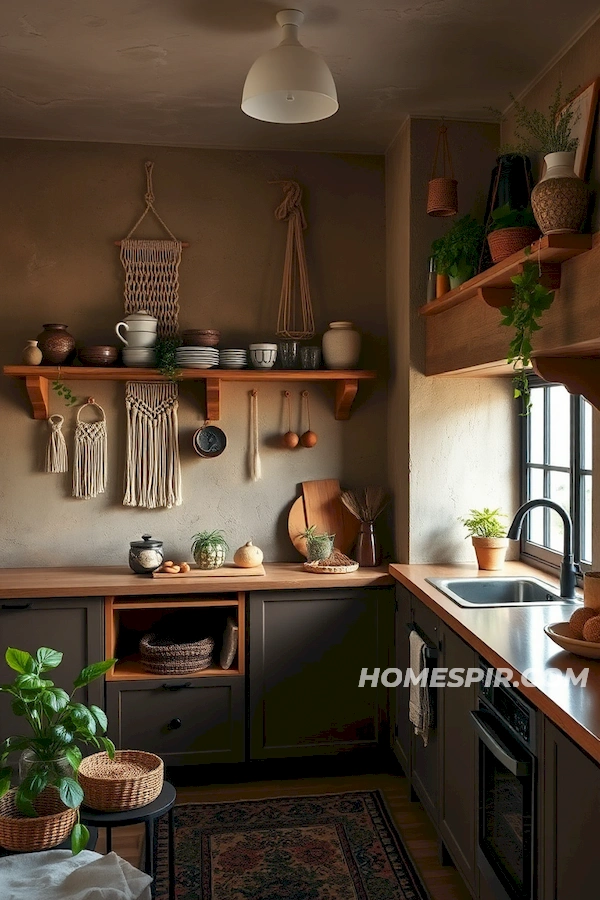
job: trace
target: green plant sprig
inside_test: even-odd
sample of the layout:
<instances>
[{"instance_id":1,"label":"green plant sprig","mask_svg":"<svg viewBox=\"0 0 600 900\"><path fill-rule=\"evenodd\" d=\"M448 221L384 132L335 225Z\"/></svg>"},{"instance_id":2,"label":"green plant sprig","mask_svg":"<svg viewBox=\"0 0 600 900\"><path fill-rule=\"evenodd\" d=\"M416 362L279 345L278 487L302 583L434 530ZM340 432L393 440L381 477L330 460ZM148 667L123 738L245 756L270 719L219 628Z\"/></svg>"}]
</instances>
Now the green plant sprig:
<instances>
[{"instance_id":1,"label":"green plant sprig","mask_svg":"<svg viewBox=\"0 0 600 900\"><path fill-rule=\"evenodd\" d=\"M470 215L466 215L454 223L446 233L432 243L431 251L436 263L436 273L466 279L473 275L478 266L484 234L484 228Z\"/></svg>"},{"instance_id":2,"label":"green plant sprig","mask_svg":"<svg viewBox=\"0 0 600 900\"><path fill-rule=\"evenodd\" d=\"M511 278L514 287L513 302L511 306L501 307L500 311L503 317L500 324L514 329L514 336L510 343L507 359L508 363L512 363L515 374L513 380L515 400L521 398L523 403L523 415L528 415L531 407L530 390L526 369L531 365L532 339L533 333L542 329L539 320L543 314L551 305L556 294L541 284L537 265L528 259L523 265L522 273Z\"/></svg>"},{"instance_id":3,"label":"green plant sprig","mask_svg":"<svg viewBox=\"0 0 600 900\"><path fill-rule=\"evenodd\" d=\"M12 768L5 765L9 753L30 749L38 759L17 789L14 802L21 813L33 817L38 816L33 802L48 787L56 787L64 805L70 808L78 808L83 800L83 790L75 779L62 774L56 765L56 759L65 756L76 775L82 758L82 753L78 743L104 750L114 759L115 746L105 735L108 720L103 710L93 704L89 707L73 700L75 692L103 675L117 661L113 658L84 667L75 680L71 694L56 686L52 680L41 677L43 673L59 666L63 658L63 653L43 646L37 650L35 657L23 650L8 648L5 654L6 663L17 675L12 683L0 685L0 692L10 695L13 714L24 718L31 729L32 736L17 735L6 738L0 745L0 798L10 790ZM89 836L88 829L78 821L72 830L71 843L73 855L86 847Z\"/></svg>"},{"instance_id":4,"label":"green plant sprig","mask_svg":"<svg viewBox=\"0 0 600 900\"><path fill-rule=\"evenodd\" d=\"M192 541L192 555L195 557L198 552L213 552L222 549L229 553L229 547L222 530L215 530L200 532L193 536Z\"/></svg>"},{"instance_id":5,"label":"green plant sprig","mask_svg":"<svg viewBox=\"0 0 600 900\"><path fill-rule=\"evenodd\" d=\"M52 383L52 389L56 392L58 396L62 398L67 406L72 406L78 403L78 399L65 384L58 380L54 380Z\"/></svg>"},{"instance_id":6,"label":"green plant sprig","mask_svg":"<svg viewBox=\"0 0 600 900\"><path fill-rule=\"evenodd\" d=\"M530 205L522 209L511 209L510 205L507 203L492 211L489 231L501 230L516 227L525 227L538 228L532 209Z\"/></svg>"},{"instance_id":7,"label":"green plant sprig","mask_svg":"<svg viewBox=\"0 0 600 900\"><path fill-rule=\"evenodd\" d=\"M177 381L181 376L181 368L178 364L176 354L177 348L181 346L182 340L177 334L170 336L159 336L156 341L155 348L156 365L160 373L171 381Z\"/></svg>"},{"instance_id":8,"label":"green plant sprig","mask_svg":"<svg viewBox=\"0 0 600 900\"><path fill-rule=\"evenodd\" d=\"M505 514L501 513L500 508L492 510L486 507L481 510L470 509L468 518L459 518L460 522L465 525L469 532L467 536L490 538L501 538L506 536L506 528L500 520L502 518L507 518Z\"/></svg>"},{"instance_id":9,"label":"green plant sprig","mask_svg":"<svg viewBox=\"0 0 600 900\"><path fill-rule=\"evenodd\" d=\"M562 98L562 82L559 81L546 113L536 109L530 110L510 93L513 104L516 127L515 132L517 139L532 150L540 151L545 155L556 152L571 152L577 149L578 139L572 136L572 129L581 116L580 111L569 106L580 91L579 86ZM522 132L528 133L527 138Z\"/></svg>"}]
</instances>

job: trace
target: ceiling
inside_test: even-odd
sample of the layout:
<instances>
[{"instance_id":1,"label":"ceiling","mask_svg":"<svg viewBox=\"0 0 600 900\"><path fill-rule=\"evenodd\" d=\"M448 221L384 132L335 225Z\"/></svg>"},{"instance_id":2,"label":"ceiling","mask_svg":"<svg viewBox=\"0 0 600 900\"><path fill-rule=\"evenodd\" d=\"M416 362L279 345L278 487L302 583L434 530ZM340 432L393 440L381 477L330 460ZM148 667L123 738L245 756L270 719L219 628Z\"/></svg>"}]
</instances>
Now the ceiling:
<instances>
[{"instance_id":1,"label":"ceiling","mask_svg":"<svg viewBox=\"0 0 600 900\"><path fill-rule=\"evenodd\" d=\"M270 125L247 118L239 107L244 78L255 57L280 41L274 15L284 4L268 0L140 0L4 0L0 6L0 136L11 137L215 147L293 149L363 152L384 152L406 115L490 118L489 107L506 107L509 90L518 94L598 11L598 0L578 0L565 11L564 0L544 0L544 4L517 0L354 0L301 0L306 20L301 32L301 42L325 56L337 83L341 110L331 119L308 125Z\"/></svg>"}]
</instances>

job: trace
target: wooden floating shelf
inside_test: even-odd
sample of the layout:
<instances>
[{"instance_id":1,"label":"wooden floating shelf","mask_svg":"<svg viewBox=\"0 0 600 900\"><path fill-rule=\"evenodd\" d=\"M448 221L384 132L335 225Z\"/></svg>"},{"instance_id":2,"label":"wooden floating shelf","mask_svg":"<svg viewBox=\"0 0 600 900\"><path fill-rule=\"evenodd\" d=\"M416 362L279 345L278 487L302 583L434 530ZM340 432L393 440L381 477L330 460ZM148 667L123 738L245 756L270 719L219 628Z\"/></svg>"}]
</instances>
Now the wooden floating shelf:
<instances>
[{"instance_id":1,"label":"wooden floating shelf","mask_svg":"<svg viewBox=\"0 0 600 900\"><path fill-rule=\"evenodd\" d=\"M557 289L560 285L560 268L562 263L571 258L592 249L592 234L552 234L543 237L531 245L529 256L522 250L488 269L440 297L427 303L419 309L422 316L436 315L477 296L489 305L496 308L510 304L513 289L511 277L522 272L524 263L529 260L541 264L542 270L542 282L550 289Z\"/></svg>"},{"instance_id":2,"label":"wooden floating shelf","mask_svg":"<svg viewBox=\"0 0 600 900\"><path fill-rule=\"evenodd\" d=\"M353 370L276 370L181 369L177 381L204 381L206 385L206 419L217 422L221 417L221 386L223 382L245 382L257 385L263 382L277 383L296 382L334 382L336 387L335 402L335 419L348 420L360 381L374 380L377 374L373 371ZM3 367L5 375L25 380L27 391L31 402L34 419L47 419L49 415L49 393L51 380L67 381L164 382L168 380L157 369L62 366L38 366L11 365Z\"/></svg>"},{"instance_id":3,"label":"wooden floating shelf","mask_svg":"<svg viewBox=\"0 0 600 900\"><path fill-rule=\"evenodd\" d=\"M217 665L184 675L159 675L150 673L144 670L138 657L134 656L124 658L118 662L110 672L105 675L106 681L123 681L154 680L166 682L175 678L179 681L199 678L228 676L229 677L238 676L244 674L237 668L224 669Z\"/></svg>"},{"instance_id":4,"label":"wooden floating shelf","mask_svg":"<svg viewBox=\"0 0 600 900\"><path fill-rule=\"evenodd\" d=\"M600 409L600 341L592 341L570 347L560 348L545 352L541 351L532 355L532 362L535 372L547 381L563 384L570 393L583 395L596 409Z\"/></svg>"}]
</instances>

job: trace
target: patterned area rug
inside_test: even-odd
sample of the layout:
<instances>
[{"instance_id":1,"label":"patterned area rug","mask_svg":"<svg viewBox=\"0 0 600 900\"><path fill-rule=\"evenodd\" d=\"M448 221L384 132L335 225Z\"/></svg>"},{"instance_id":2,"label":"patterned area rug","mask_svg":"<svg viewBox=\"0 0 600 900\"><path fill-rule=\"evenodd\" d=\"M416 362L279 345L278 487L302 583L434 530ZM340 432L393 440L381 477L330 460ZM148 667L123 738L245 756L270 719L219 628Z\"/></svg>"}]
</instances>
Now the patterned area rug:
<instances>
[{"instance_id":1,"label":"patterned area rug","mask_svg":"<svg viewBox=\"0 0 600 900\"><path fill-rule=\"evenodd\" d=\"M175 808L176 900L427 900L428 895L391 820L380 791L371 791L208 804L189 804ZM166 827L162 824L159 836L160 850L156 900L168 900L167 847Z\"/></svg>"}]
</instances>

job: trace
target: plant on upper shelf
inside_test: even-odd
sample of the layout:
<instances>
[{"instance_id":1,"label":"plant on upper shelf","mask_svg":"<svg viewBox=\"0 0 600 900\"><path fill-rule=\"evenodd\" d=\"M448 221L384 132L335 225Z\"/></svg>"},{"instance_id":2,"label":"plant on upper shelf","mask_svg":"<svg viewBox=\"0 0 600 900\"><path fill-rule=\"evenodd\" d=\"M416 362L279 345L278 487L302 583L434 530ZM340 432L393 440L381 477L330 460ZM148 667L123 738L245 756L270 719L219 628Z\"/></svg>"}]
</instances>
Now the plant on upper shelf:
<instances>
[{"instance_id":1,"label":"plant on upper shelf","mask_svg":"<svg viewBox=\"0 0 600 900\"><path fill-rule=\"evenodd\" d=\"M530 110L510 93L516 125L515 134L522 145L546 155L557 152L572 152L577 149L578 139L572 136L572 129L580 117L580 111L570 105L579 92L579 87L562 97L562 82L559 81L546 113L536 109Z\"/></svg>"},{"instance_id":2,"label":"plant on upper shelf","mask_svg":"<svg viewBox=\"0 0 600 900\"><path fill-rule=\"evenodd\" d=\"M171 335L169 336L159 336L156 341L155 348L156 367L158 368L159 372L171 381L177 381L180 375L180 367L177 362L177 348L181 346L182 340L178 335Z\"/></svg>"},{"instance_id":3,"label":"plant on upper shelf","mask_svg":"<svg viewBox=\"0 0 600 900\"><path fill-rule=\"evenodd\" d=\"M27 816L36 817L35 801L44 790L51 788L58 790L62 804L72 809L78 808L83 800L83 790L70 772L76 775L82 756L79 744L89 745L106 751L111 759L115 751L113 743L106 737L107 719L103 710L96 706L87 706L72 699L77 690L86 686L109 670L116 660L110 659L85 667L76 678L70 694L42 675L59 666L63 658L63 653L43 646L32 657L28 652L9 647L5 654L6 663L17 675L12 683L0 685L0 692L10 695L13 714L24 718L32 732L29 736L17 735L6 738L0 745L0 798L10 790L12 769L5 764L10 753L20 750L27 773L16 789L15 802L19 811ZM79 822L72 828L71 844L74 855L86 847L89 836L88 829Z\"/></svg>"},{"instance_id":4,"label":"plant on upper shelf","mask_svg":"<svg viewBox=\"0 0 600 900\"><path fill-rule=\"evenodd\" d=\"M551 305L556 294L541 284L538 265L529 259L523 264L522 273L511 277L514 288L512 305L500 308L502 319L501 324L514 330L514 336L510 343L507 361L513 364L515 375L513 379L514 389L514 399L522 399L523 409L522 415L528 415L531 405L527 368L531 366L532 339L533 333L542 329L539 320L543 314Z\"/></svg>"},{"instance_id":5,"label":"plant on upper shelf","mask_svg":"<svg viewBox=\"0 0 600 900\"><path fill-rule=\"evenodd\" d=\"M467 214L453 224L446 234L432 242L431 253L435 260L437 274L450 276L451 284L456 286L472 277L478 267L484 235L484 228L471 215Z\"/></svg>"},{"instance_id":6,"label":"plant on upper shelf","mask_svg":"<svg viewBox=\"0 0 600 900\"><path fill-rule=\"evenodd\" d=\"M485 506L482 510L470 509L468 517L459 519L466 527L471 538L476 554L479 568L485 570L497 570L503 568L508 542L506 535L506 527L500 520L507 517L498 508L491 510Z\"/></svg>"},{"instance_id":7,"label":"plant on upper shelf","mask_svg":"<svg viewBox=\"0 0 600 900\"><path fill-rule=\"evenodd\" d=\"M522 209L511 209L510 205L507 203L494 210L491 214L488 226L488 243L493 262L497 263L528 246L539 237L539 230L530 205Z\"/></svg>"},{"instance_id":8,"label":"plant on upper shelf","mask_svg":"<svg viewBox=\"0 0 600 900\"><path fill-rule=\"evenodd\" d=\"M493 211L491 215L491 220L489 228L490 231L501 230L518 227L521 228L527 227L537 229L536 222L530 205L522 209L511 209L510 205L507 203Z\"/></svg>"},{"instance_id":9,"label":"plant on upper shelf","mask_svg":"<svg viewBox=\"0 0 600 900\"><path fill-rule=\"evenodd\" d=\"M215 530L211 531L204 531L193 536L192 553L197 564L200 569L215 569L220 567L224 564L229 547L222 530Z\"/></svg>"}]
</instances>

